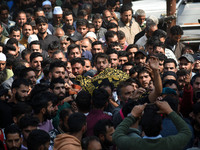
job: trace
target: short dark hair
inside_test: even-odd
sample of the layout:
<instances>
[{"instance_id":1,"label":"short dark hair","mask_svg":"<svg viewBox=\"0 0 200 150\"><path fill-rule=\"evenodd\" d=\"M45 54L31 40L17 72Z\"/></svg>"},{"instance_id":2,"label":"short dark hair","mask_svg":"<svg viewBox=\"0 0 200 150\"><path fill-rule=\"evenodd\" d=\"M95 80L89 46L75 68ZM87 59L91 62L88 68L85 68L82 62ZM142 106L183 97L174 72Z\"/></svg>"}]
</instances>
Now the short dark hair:
<instances>
[{"instance_id":1,"label":"short dark hair","mask_svg":"<svg viewBox=\"0 0 200 150\"><path fill-rule=\"evenodd\" d=\"M0 14L3 10L7 10L9 13L9 7L6 5L2 4L0 7Z\"/></svg>"},{"instance_id":2,"label":"short dark hair","mask_svg":"<svg viewBox=\"0 0 200 150\"><path fill-rule=\"evenodd\" d=\"M37 25L43 23L49 24L48 23L48 19L46 17L42 16L39 17L35 20L36 24Z\"/></svg>"},{"instance_id":3,"label":"short dark hair","mask_svg":"<svg viewBox=\"0 0 200 150\"><path fill-rule=\"evenodd\" d=\"M81 51L80 48L80 46L76 44L70 44L67 49L68 49L67 54L68 55L69 55L72 49L76 48L80 49L78 50Z\"/></svg>"},{"instance_id":4,"label":"short dark hair","mask_svg":"<svg viewBox=\"0 0 200 150\"><path fill-rule=\"evenodd\" d=\"M61 48L60 47L60 43L58 41L55 41L51 42L48 46L48 50L53 50Z\"/></svg>"},{"instance_id":5,"label":"short dark hair","mask_svg":"<svg viewBox=\"0 0 200 150\"><path fill-rule=\"evenodd\" d=\"M131 11L133 14L133 11L131 7L132 6L127 5L123 5L121 8L120 12L121 14L125 12L126 11Z\"/></svg>"},{"instance_id":6,"label":"short dark hair","mask_svg":"<svg viewBox=\"0 0 200 150\"><path fill-rule=\"evenodd\" d=\"M200 102L197 102L197 103L193 105L193 112L196 116L197 115L200 113Z\"/></svg>"},{"instance_id":7,"label":"short dark hair","mask_svg":"<svg viewBox=\"0 0 200 150\"><path fill-rule=\"evenodd\" d=\"M122 95L122 93L121 89L123 88L131 85L130 82L123 81L119 83L117 87L117 95L120 96Z\"/></svg>"},{"instance_id":8,"label":"short dark hair","mask_svg":"<svg viewBox=\"0 0 200 150\"><path fill-rule=\"evenodd\" d=\"M56 83L57 84L58 83L65 84L65 83L64 79L60 78L53 78L51 81L50 85L50 89L54 89Z\"/></svg>"},{"instance_id":9,"label":"short dark hair","mask_svg":"<svg viewBox=\"0 0 200 150\"><path fill-rule=\"evenodd\" d=\"M15 88L19 88L21 84L22 85L29 86L29 82L25 79L21 78L18 78L14 80L12 84L12 89Z\"/></svg>"},{"instance_id":10,"label":"short dark hair","mask_svg":"<svg viewBox=\"0 0 200 150\"><path fill-rule=\"evenodd\" d=\"M162 120L161 115L157 113L158 109L156 105L154 105L156 104L152 105L156 107L147 107L144 109L144 113L142 117L141 122L142 129L145 133L147 136L152 137L158 136L161 130Z\"/></svg>"},{"instance_id":11,"label":"short dark hair","mask_svg":"<svg viewBox=\"0 0 200 150\"><path fill-rule=\"evenodd\" d=\"M6 127L4 131L6 139L7 139L8 134L15 134L15 133L19 134L19 137L21 137L21 132L19 128L16 124L11 124L13 125L8 125L10 126Z\"/></svg>"},{"instance_id":12,"label":"short dark hair","mask_svg":"<svg viewBox=\"0 0 200 150\"><path fill-rule=\"evenodd\" d=\"M50 141L50 136L46 131L39 129L35 129L37 130L33 130L29 135L27 140L27 144L28 150L38 150L38 148L42 145L43 145L48 142Z\"/></svg>"},{"instance_id":13,"label":"short dark hair","mask_svg":"<svg viewBox=\"0 0 200 150\"><path fill-rule=\"evenodd\" d=\"M176 26L172 26L170 29L170 33L173 35L183 35L183 31L181 27L178 25L174 25Z\"/></svg>"},{"instance_id":14,"label":"short dark hair","mask_svg":"<svg viewBox=\"0 0 200 150\"><path fill-rule=\"evenodd\" d=\"M118 51L117 51L114 49L108 49L106 52L107 55L113 54L117 54L118 56Z\"/></svg>"},{"instance_id":15,"label":"short dark hair","mask_svg":"<svg viewBox=\"0 0 200 150\"><path fill-rule=\"evenodd\" d=\"M88 15L87 11L84 9L80 9L82 10L78 11L77 15L78 19L80 17L84 17Z\"/></svg>"},{"instance_id":16,"label":"short dark hair","mask_svg":"<svg viewBox=\"0 0 200 150\"><path fill-rule=\"evenodd\" d=\"M69 129L71 134L72 133L76 133L80 131L85 124L86 126L86 116L82 113L76 112L78 113L73 113L73 114L69 116L68 123Z\"/></svg>"},{"instance_id":17,"label":"short dark hair","mask_svg":"<svg viewBox=\"0 0 200 150\"><path fill-rule=\"evenodd\" d=\"M96 88L93 92L92 99L93 104L95 108L103 108L105 106L109 99L109 95L107 91L105 89L101 88L97 89Z\"/></svg>"},{"instance_id":18,"label":"short dark hair","mask_svg":"<svg viewBox=\"0 0 200 150\"><path fill-rule=\"evenodd\" d=\"M85 61L81 58L74 58L70 61L71 65L71 66L77 63L79 63L83 66L85 66Z\"/></svg>"},{"instance_id":19,"label":"short dark hair","mask_svg":"<svg viewBox=\"0 0 200 150\"><path fill-rule=\"evenodd\" d=\"M34 41L32 41L29 45L30 49L32 45L39 45L41 49L41 42L36 40Z\"/></svg>"},{"instance_id":20,"label":"short dark hair","mask_svg":"<svg viewBox=\"0 0 200 150\"><path fill-rule=\"evenodd\" d=\"M117 37L117 33L114 31L107 31L105 35L106 41L108 41L108 39L114 37L116 35Z\"/></svg>"},{"instance_id":21,"label":"short dark hair","mask_svg":"<svg viewBox=\"0 0 200 150\"><path fill-rule=\"evenodd\" d=\"M110 22L109 22L106 27L107 27L107 30L111 29L116 28L118 29L118 25L114 24L116 23Z\"/></svg>"},{"instance_id":22,"label":"short dark hair","mask_svg":"<svg viewBox=\"0 0 200 150\"><path fill-rule=\"evenodd\" d=\"M156 42L155 44L154 42L153 49L154 50L157 48L155 47L160 47L164 49L165 52L165 44L161 42Z\"/></svg>"},{"instance_id":23,"label":"short dark hair","mask_svg":"<svg viewBox=\"0 0 200 150\"><path fill-rule=\"evenodd\" d=\"M121 40L125 38L125 33L123 31L119 30L118 33L118 39Z\"/></svg>"},{"instance_id":24,"label":"short dark hair","mask_svg":"<svg viewBox=\"0 0 200 150\"><path fill-rule=\"evenodd\" d=\"M30 56L30 62L32 62L34 58L41 57L43 58L42 54L38 52L33 52Z\"/></svg>"},{"instance_id":25,"label":"short dark hair","mask_svg":"<svg viewBox=\"0 0 200 150\"><path fill-rule=\"evenodd\" d=\"M136 48L138 51L138 45L135 44L131 44L127 46L129 47L126 48L127 53L129 49Z\"/></svg>"},{"instance_id":26,"label":"short dark hair","mask_svg":"<svg viewBox=\"0 0 200 150\"><path fill-rule=\"evenodd\" d=\"M71 10L67 11L64 11L63 16L63 18L66 16L72 15L73 17L73 14Z\"/></svg>"},{"instance_id":27,"label":"short dark hair","mask_svg":"<svg viewBox=\"0 0 200 150\"><path fill-rule=\"evenodd\" d=\"M163 87L166 87L166 85L170 85L175 84L179 90L179 86L177 81L175 80L170 80L172 79L168 80L165 80L163 84Z\"/></svg>"},{"instance_id":28,"label":"short dark hair","mask_svg":"<svg viewBox=\"0 0 200 150\"><path fill-rule=\"evenodd\" d=\"M102 18L101 14L97 13L95 14L94 15L92 19L93 22L95 19L102 19Z\"/></svg>"},{"instance_id":29,"label":"short dark hair","mask_svg":"<svg viewBox=\"0 0 200 150\"><path fill-rule=\"evenodd\" d=\"M167 58L169 59L165 59L163 66L164 65L168 63L174 63L176 68L177 66L177 64L175 60L171 58Z\"/></svg>"},{"instance_id":30,"label":"short dark hair","mask_svg":"<svg viewBox=\"0 0 200 150\"><path fill-rule=\"evenodd\" d=\"M20 119L19 126L22 131L23 129L28 127L29 126L37 127L39 123L39 122L38 118L34 117L30 115L26 115L24 116Z\"/></svg>"},{"instance_id":31,"label":"short dark hair","mask_svg":"<svg viewBox=\"0 0 200 150\"><path fill-rule=\"evenodd\" d=\"M17 32L15 31L20 31L21 34L21 31L19 27L18 26L14 26L10 28L10 30L9 34L10 34L14 31Z\"/></svg>"},{"instance_id":32,"label":"short dark hair","mask_svg":"<svg viewBox=\"0 0 200 150\"><path fill-rule=\"evenodd\" d=\"M88 21L85 19L78 19L76 25L77 27L81 26L85 26L88 27Z\"/></svg>"},{"instance_id":33,"label":"short dark hair","mask_svg":"<svg viewBox=\"0 0 200 150\"><path fill-rule=\"evenodd\" d=\"M128 52L124 51L119 51L118 53L118 57L127 57L128 59L129 55Z\"/></svg>"},{"instance_id":34,"label":"short dark hair","mask_svg":"<svg viewBox=\"0 0 200 150\"><path fill-rule=\"evenodd\" d=\"M94 59L94 63L97 63L97 59L100 58L104 58L108 60L109 63L110 61L110 60L109 56L104 53L100 53L96 54L96 55Z\"/></svg>"},{"instance_id":35,"label":"short dark hair","mask_svg":"<svg viewBox=\"0 0 200 150\"><path fill-rule=\"evenodd\" d=\"M92 43L92 47L96 45L101 45L103 48L103 43L100 41L96 41Z\"/></svg>"},{"instance_id":36,"label":"short dark hair","mask_svg":"<svg viewBox=\"0 0 200 150\"><path fill-rule=\"evenodd\" d=\"M160 39L161 38L165 38L166 40L167 34L164 30L160 29L157 29L159 30L154 31L152 35L152 36L156 36Z\"/></svg>"},{"instance_id":37,"label":"short dark hair","mask_svg":"<svg viewBox=\"0 0 200 150\"><path fill-rule=\"evenodd\" d=\"M12 117L16 117L17 118L24 114L27 114L28 115L32 113L32 107L24 102L19 102L13 106L12 111Z\"/></svg>"},{"instance_id":38,"label":"short dark hair","mask_svg":"<svg viewBox=\"0 0 200 150\"><path fill-rule=\"evenodd\" d=\"M57 60L53 61L51 64L50 62L49 72L52 72L54 68L61 67L63 67L65 70L65 62L64 62L60 60Z\"/></svg>"},{"instance_id":39,"label":"short dark hair","mask_svg":"<svg viewBox=\"0 0 200 150\"><path fill-rule=\"evenodd\" d=\"M99 120L95 125L93 129L94 133L95 136L99 137L100 133L101 134L105 135L107 131L106 130L107 125L109 127L114 127L113 122L111 120L107 119L101 119L103 120Z\"/></svg>"},{"instance_id":40,"label":"short dark hair","mask_svg":"<svg viewBox=\"0 0 200 150\"><path fill-rule=\"evenodd\" d=\"M31 54L33 52L29 49L25 49L21 52L21 56L23 60L25 60L25 56L28 54Z\"/></svg>"},{"instance_id":41,"label":"short dark hair","mask_svg":"<svg viewBox=\"0 0 200 150\"><path fill-rule=\"evenodd\" d=\"M48 102L52 101L53 103L58 100L57 99L56 95L50 92L42 92L38 94L37 94L33 97L31 101L31 105L33 109L35 114L39 114L41 109L44 108L46 108L48 106Z\"/></svg>"},{"instance_id":42,"label":"short dark hair","mask_svg":"<svg viewBox=\"0 0 200 150\"><path fill-rule=\"evenodd\" d=\"M84 138L83 138L81 142L81 145L83 149L88 150L88 145L89 147L90 142L94 141L98 141L100 144L100 141L98 137L94 136L89 136Z\"/></svg>"},{"instance_id":43,"label":"short dark hair","mask_svg":"<svg viewBox=\"0 0 200 150\"><path fill-rule=\"evenodd\" d=\"M23 69L22 70L19 75L20 78L24 78L25 79L27 75L28 72L33 71L34 71L34 69L30 67L27 67Z\"/></svg>"},{"instance_id":44,"label":"short dark hair","mask_svg":"<svg viewBox=\"0 0 200 150\"><path fill-rule=\"evenodd\" d=\"M18 47L18 43L17 39L13 38L11 38L7 41L7 45L11 45L16 44Z\"/></svg>"},{"instance_id":45,"label":"short dark hair","mask_svg":"<svg viewBox=\"0 0 200 150\"><path fill-rule=\"evenodd\" d=\"M77 105L77 106L80 111L89 111L91 106L91 94L89 92L82 90L77 94L77 96L75 101Z\"/></svg>"}]
</instances>

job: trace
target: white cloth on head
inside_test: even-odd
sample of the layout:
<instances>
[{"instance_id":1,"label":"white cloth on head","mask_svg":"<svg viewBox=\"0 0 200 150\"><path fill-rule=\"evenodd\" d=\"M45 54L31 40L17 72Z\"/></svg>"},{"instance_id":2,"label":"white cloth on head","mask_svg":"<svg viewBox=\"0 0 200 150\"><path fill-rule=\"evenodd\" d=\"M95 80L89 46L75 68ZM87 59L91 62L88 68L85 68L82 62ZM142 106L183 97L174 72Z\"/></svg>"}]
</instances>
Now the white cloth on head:
<instances>
[{"instance_id":1,"label":"white cloth on head","mask_svg":"<svg viewBox=\"0 0 200 150\"><path fill-rule=\"evenodd\" d=\"M42 6L47 5L48 5L52 6L50 1L48 0L44 1L42 4Z\"/></svg>"},{"instance_id":2,"label":"white cloth on head","mask_svg":"<svg viewBox=\"0 0 200 150\"><path fill-rule=\"evenodd\" d=\"M62 8L59 6L58 6L54 7L53 15L54 14L55 15L59 14L63 14Z\"/></svg>"},{"instance_id":3,"label":"white cloth on head","mask_svg":"<svg viewBox=\"0 0 200 150\"><path fill-rule=\"evenodd\" d=\"M0 61L6 61L6 55L4 53L0 53Z\"/></svg>"}]
</instances>

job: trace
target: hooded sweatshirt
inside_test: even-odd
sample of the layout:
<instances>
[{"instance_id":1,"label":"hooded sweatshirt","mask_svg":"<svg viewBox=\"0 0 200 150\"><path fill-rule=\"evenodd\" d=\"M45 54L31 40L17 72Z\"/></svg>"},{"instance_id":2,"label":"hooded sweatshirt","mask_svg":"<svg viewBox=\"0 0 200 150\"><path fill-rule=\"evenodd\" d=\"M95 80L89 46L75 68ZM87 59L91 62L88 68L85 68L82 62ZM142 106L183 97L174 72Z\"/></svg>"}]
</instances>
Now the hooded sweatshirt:
<instances>
[{"instance_id":1,"label":"hooded sweatshirt","mask_svg":"<svg viewBox=\"0 0 200 150\"><path fill-rule=\"evenodd\" d=\"M57 135L57 136L54 141L54 146L53 150L82 150L81 143L76 137L65 133L63 134L61 134Z\"/></svg>"}]
</instances>

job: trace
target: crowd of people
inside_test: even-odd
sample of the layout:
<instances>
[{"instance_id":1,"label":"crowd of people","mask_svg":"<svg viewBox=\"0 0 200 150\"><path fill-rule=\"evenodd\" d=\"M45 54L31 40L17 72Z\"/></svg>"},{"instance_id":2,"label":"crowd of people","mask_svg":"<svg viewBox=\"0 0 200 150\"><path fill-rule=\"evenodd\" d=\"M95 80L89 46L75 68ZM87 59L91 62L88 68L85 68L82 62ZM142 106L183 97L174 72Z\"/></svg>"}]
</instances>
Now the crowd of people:
<instances>
[{"instance_id":1,"label":"crowd of people","mask_svg":"<svg viewBox=\"0 0 200 150\"><path fill-rule=\"evenodd\" d=\"M125 1L117 0L16 0L1 0L0 5L0 150L111 150L162 150L192 150L200 149L200 58L197 50L183 44L180 39L184 33L179 25L172 26L169 33L159 28L159 20L154 16L147 16L142 8L138 10L133 10L130 4Z\"/></svg>"}]
</instances>

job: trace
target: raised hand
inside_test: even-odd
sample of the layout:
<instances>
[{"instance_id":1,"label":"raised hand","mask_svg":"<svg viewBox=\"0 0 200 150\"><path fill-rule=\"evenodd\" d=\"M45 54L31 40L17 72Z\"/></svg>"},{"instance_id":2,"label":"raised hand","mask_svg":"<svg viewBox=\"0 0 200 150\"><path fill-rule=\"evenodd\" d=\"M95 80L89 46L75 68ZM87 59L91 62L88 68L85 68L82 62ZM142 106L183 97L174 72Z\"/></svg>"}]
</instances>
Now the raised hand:
<instances>
[{"instance_id":1,"label":"raised hand","mask_svg":"<svg viewBox=\"0 0 200 150\"><path fill-rule=\"evenodd\" d=\"M151 56L149 60L149 64L150 68L154 70L158 70L159 68L159 59L157 57L153 56Z\"/></svg>"}]
</instances>

